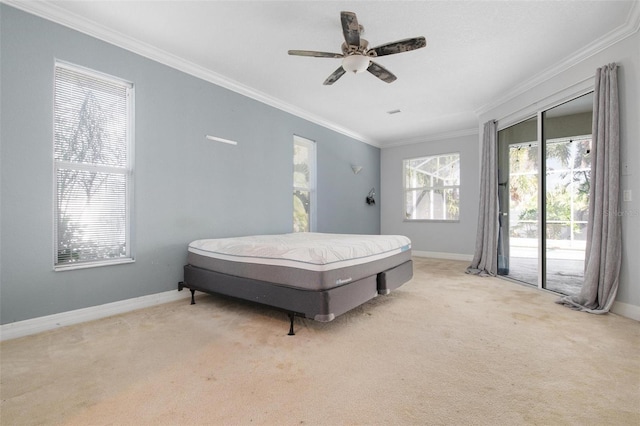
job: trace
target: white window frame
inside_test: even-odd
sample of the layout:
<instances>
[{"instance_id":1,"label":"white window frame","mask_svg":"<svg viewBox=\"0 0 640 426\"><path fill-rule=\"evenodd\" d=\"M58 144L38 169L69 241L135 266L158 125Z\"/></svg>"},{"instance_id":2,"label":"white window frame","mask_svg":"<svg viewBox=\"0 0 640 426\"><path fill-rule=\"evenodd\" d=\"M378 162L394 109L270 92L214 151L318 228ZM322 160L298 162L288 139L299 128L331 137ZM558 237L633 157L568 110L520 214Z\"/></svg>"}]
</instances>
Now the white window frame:
<instances>
[{"instance_id":1,"label":"white window frame","mask_svg":"<svg viewBox=\"0 0 640 426\"><path fill-rule=\"evenodd\" d=\"M449 152L447 153L421 156L404 159L402 165L403 186L402 209L403 221L414 222L459 222L460 211L458 214L458 218L454 219L439 218L415 219L407 217L406 205L407 195L410 192L414 192L420 190L431 190L429 191L452 189L457 189L459 195L460 193L461 181L460 168L458 168L458 185L440 185L416 187L410 186L410 182L407 182L407 173L406 173L409 162L417 160L422 160L427 161L441 157L456 155L459 163L461 159L460 152ZM460 201L459 199L458 210L460 207Z\"/></svg>"},{"instance_id":2,"label":"white window frame","mask_svg":"<svg viewBox=\"0 0 640 426\"><path fill-rule=\"evenodd\" d=\"M296 186L294 178L293 181L293 193L299 190L309 192L309 232L315 232L317 228L316 217L316 192L317 194L316 187L316 141L311 140L297 135L293 135L293 148L297 145L305 148L309 150L309 178L308 187ZM292 205L292 220L295 213ZM292 179L295 172L292 170Z\"/></svg>"},{"instance_id":3,"label":"white window frame","mask_svg":"<svg viewBox=\"0 0 640 426\"><path fill-rule=\"evenodd\" d=\"M125 88L127 97L126 108L127 121L126 126L126 139L127 161L125 167L88 164L56 160L54 154L53 167L53 267L54 271L64 271L135 262L132 226L134 193L134 86L131 82L80 66L63 61L55 60L53 73L54 77L53 91L54 103L53 108L54 118L56 114L55 108L56 86L56 69L65 69L106 82L119 85ZM59 169L68 169L70 168L81 171L100 172L114 174L122 174L125 178L125 256L113 259L107 258L98 260L66 263L58 263L58 183L57 178ZM55 127L53 133L53 146L55 149Z\"/></svg>"}]
</instances>

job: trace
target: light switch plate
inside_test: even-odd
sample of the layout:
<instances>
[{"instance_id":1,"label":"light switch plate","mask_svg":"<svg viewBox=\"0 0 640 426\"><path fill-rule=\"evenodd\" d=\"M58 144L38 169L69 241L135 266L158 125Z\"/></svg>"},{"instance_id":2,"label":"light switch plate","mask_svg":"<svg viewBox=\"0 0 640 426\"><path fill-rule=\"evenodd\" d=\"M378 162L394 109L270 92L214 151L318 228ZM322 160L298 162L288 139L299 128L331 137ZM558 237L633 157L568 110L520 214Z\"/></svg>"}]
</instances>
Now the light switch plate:
<instances>
[{"instance_id":1,"label":"light switch plate","mask_svg":"<svg viewBox=\"0 0 640 426\"><path fill-rule=\"evenodd\" d=\"M632 191L630 190L623 190L623 201L628 202L632 201Z\"/></svg>"},{"instance_id":2,"label":"light switch plate","mask_svg":"<svg viewBox=\"0 0 640 426\"><path fill-rule=\"evenodd\" d=\"M631 174L629 168L629 164L625 162L621 166L621 175L626 176L630 175Z\"/></svg>"}]
</instances>

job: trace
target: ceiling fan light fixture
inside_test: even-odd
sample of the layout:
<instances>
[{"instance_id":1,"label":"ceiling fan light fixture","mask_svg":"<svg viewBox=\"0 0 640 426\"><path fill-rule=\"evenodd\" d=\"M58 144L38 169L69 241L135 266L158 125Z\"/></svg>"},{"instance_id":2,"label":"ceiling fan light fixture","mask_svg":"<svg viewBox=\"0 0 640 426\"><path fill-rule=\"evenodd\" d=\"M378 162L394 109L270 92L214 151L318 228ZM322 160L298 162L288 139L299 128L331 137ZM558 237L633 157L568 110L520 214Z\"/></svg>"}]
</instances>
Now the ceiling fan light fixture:
<instances>
[{"instance_id":1,"label":"ceiling fan light fixture","mask_svg":"<svg viewBox=\"0 0 640 426\"><path fill-rule=\"evenodd\" d=\"M347 72L356 74L367 71L385 83L392 83L398 78L386 68L369 59L388 55L392 55L422 48L426 46L426 39L422 37L414 37L380 45L370 50L368 41L361 37L364 28L359 24L355 12L341 11L340 17L344 41L341 46L342 53L337 53L303 50L289 50L288 55L325 58L342 58L342 64L324 81L322 85L332 85Z\"/></svg>"},{"instance_id":2,"label":"ceiling fan light fixture","mask_svg":"<svg viewBox=\"0 0 640 426\"><path fill-rule=\"evenodd\" d=\"M342 62L342 66L345 71L356 74L366 71L369 65L369 58L365 56L358 54L350 55L345 57Z\"/></svg>"}]
</instances>

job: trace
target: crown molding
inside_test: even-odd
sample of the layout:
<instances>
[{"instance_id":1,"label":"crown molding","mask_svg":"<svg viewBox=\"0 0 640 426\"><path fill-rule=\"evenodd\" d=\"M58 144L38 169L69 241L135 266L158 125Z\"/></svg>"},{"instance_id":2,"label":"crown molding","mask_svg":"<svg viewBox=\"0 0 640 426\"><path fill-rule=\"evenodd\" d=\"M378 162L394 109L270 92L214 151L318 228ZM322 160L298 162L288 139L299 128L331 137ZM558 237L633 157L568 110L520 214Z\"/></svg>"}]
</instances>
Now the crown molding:
<instances>
[{"instance_id":1,"label":"crown molding","mask_svg":"<svg viewBox=\"0 0 640 426\"><path fill-rule=\"evenodd\" d=\"M593 91L594 89L594 80L592 75L591 75L580 80L560 91L539 100L533 104L527 105L517 110L510 112L503 116L494 119L499 123L498 130L504 129L533 116L539 111L547 110Z\"/></svg>"},{"instance_id":2,"label":"crown molding","mask_svg":"<svg viewBox=\"0 0 640 426\"><path fill-rule=\"evenodd\" d=\"M364 143L380 148L421 143L477 134L478 130L465 130L391 142L373 140L283 101L191 62L104 26L71 13L48 1L0 0L0 2L88 35L100 40L124 49L250 98ZM479 116L521 95L583 61L634 34L640 30L640 2L633 3L625 24L586 46L563 61L545 70L520 84L500 98L473 111L475 115Z\"/></svg>"},{"instance_id":3,"label":"crown molding","mask_svg":"<svg viewBox=\"0 0 640 426\"><path fill-rule=\"evenodd\" d=\"M591 57L602 51L631 36L638 32L640 28L640 1L634 1L625 24L611 31L600 38L590 43L569 57L518 85L512 90L500 98L475 110L474 113L479 116L500 106L521 95Z\"/></svg>"},{"instance_id":4,"label":"crown molding","mask_svg":"<svg viewBox=\"0 0 640 426\"><path fill-rule=\"evenodd\" d=\"M255 100L349 137L364 143L380 148L379 142L366 137L276 98L205 68L201 66L107 27L69 12L51 2L39 1L9 0L0 0L1 2L20 10L64 26L147 58Z\"/></svg>"},{"instance_id":5,"label":"crown molding","mask_svg":"<svg viewBox=\"0 0 640 426\"><path fill-rule=\"evenodd\" d=\"M383 144L382 149L414 144L434 142L468 136L474 136L479 134L478 128L471 129L467 129L430 135L390 142Z\"/></svg>"}]
</instances>

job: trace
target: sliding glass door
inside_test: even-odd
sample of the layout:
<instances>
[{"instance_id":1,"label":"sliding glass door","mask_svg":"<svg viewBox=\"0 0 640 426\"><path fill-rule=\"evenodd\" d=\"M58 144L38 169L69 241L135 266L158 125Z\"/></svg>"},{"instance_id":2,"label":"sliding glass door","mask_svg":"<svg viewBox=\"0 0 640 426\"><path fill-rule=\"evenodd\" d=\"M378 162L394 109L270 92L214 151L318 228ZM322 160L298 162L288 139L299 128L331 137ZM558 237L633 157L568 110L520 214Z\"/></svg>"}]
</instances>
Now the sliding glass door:
<instances>
[{"instance_id":1,"label":"sliding glass door","mask_svg":"<svg viewBox=\"0 0 640 426\"><path fill-rule=\"evenodd\" d=\"M545 149L544 165L545 171L545 221L546 239L544 243L545 273L544 288L563 294L575 294L579 292L584 278L584 265L586 242L586 230L588 219L589 192L591 172L591 142L593 93L583 96L543 112L543 138Z\"/></svg>"},{"instance_id":2,"label":"sliding glass door","mask_svg":"<svg viewBox=\"0 0 640 426\"><path fill-rule=\"evenodd\" d=\"M591 137L592 94L590 93L551 109L539 112L536 116L498 131L500 224L499 261L499 274L524 283L548 289L561 294L574 294L579 292L583 278L588 212L591 159L590 155Z\"/></svg>"},{"instance_id":3,"label":"sliding glass door","mask_svg":"<svg viewBox=\"0 0 640 426\"><path fill-rule=\"evenodd\" d=\"M502 248L502 253L499 253L498 273L525 283L538 286L539 268L539 176L540 172L538 142L538 117L533 117L498 132L499 174L500 238L499 244Z\"/></svg>"}]
</instances>

